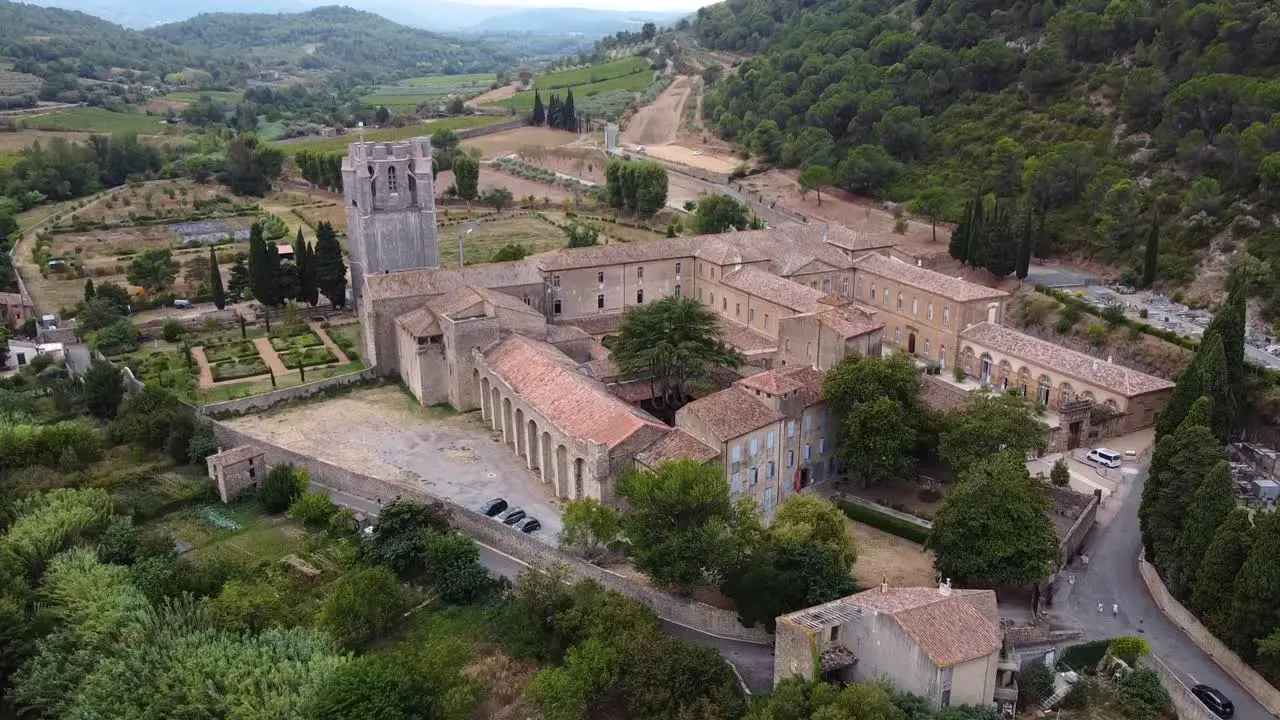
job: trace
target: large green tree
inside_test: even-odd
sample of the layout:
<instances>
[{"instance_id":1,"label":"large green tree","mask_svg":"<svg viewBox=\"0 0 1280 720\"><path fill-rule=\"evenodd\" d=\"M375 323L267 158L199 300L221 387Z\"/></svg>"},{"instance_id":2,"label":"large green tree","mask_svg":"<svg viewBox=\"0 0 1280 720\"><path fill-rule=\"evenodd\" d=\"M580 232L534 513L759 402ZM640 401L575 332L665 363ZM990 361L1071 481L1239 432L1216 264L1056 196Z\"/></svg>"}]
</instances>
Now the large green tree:
<instances>
[{"instance_id":1,"label":"large green tree","mask_svg":"<svg viewBox=\"0 0 1280 720\"><path fill-rule=\"evenodd\" d=\"M1191 608L1220 636L1225 637L1231 614L1231 605L1236 578L1249 552L1254 534L1252 521L1247 510L1237 507L1216 529L1204 553L1191 594Z\"/></svg>"},{"instance_id":2,"label":"large green tree","mask_svg":"<svg viewBox=\"0 0 1280 720\"><path fill-rule=\"evenodd\" d=\"M721 233L736 229L743 230L749 226L750 220L747 207L730 196L713 193L704 196L698 201L694 222L694 228L698 234L710 234Z\"/></svg>"},{"instance_id":3,"label":"large green tree","mask_svg":"<svg viewBox=\"0 0 1280 720\"><path fill-rule=\"evenodd\" d=\"M1227 629L1229 643L1247 662L1257 656L1257 643L1280 627L1280 564L1275 561L1280 555L1280 516L1272 512L1255 515L1255 530L1247 556L1235 580L1231 602L1231 614Z\"/></svg>"},{"instance_id":4,"label":"large green tree","mask_svg":"<svg viewBox=\"0 0 1280 720\"><path fill-rule=\"evenodd\" d=\"M621 373L629 377L648 380L653 390L653 396L658 405L674 410L686 403L690 383L708 376L714 368L738 368L744 361L740 353L720 339L719 318L715 313L698 301L682 297L667 297L651 304L629 307L624 313L610 355Z\"/></svg>"},{"instance_id":5,"label":"large green tree","mask_svg":"<svg viewBox=\"0 0 1280 720\"><path fill-rule=\"evenodd\" d=\"M315 280L318 291L323 294L334 308L345 308L347 283L346 276L347 268L342 256L342 249L338 242L337 235L330 223L325 221L318 224L314 261Z\"/></svg>"},{"instance_id":6,"label":"large green tree","mask_svg":"<svg viewBox=\"0 0 1280 720\"><path fill-rule=\"evenodd\" d=\"M1190 598L1206 552L1218 528L1230 515L1237 505L1229 464L1224 459L1213 466L1201 479L1187 506L1176 548L1176 562L1174 566L1174 592L1185 599Z\"/></svg>"},{"instance_id":7,"label":"large green tree","mask_svg":"<svg viewBox=\"0 0 1280 720\"><path fill-rule=\"evenodd\" d=\"M114 418L124 397L124 387L121 371L109 362L103 361L93 361L84 379L83 389L86 407L91 414L100 419L107 420Z\"/></svg>"},{"instance_id":8,"label":"large green tree","mask_svg":"<svg viewBox=\"0 0 1280 720\"><path fill-rule=\"evenodd\" d=\"M960 585L1028 585L1039 581L1053 572L1059 543L1052 522L1046 514L1049 504L1043 495L1043 488L1027 472L1024 455L1012 452L1003 452L988 456L969 465L960 475L956 486L945 498L936 515L928 543L936 554L935 566L940 574Z\"/></svg>"},{"instance_id":9,"label":"large green tree","mask_svg":"<svg viewBox=\"0 0 1280 720\"><path fill-rule=\"evenodd\" d=\"M458 154L453 161L454 184L458 197L469 201L474 200L478 197L479 163L476 159L464 154Z\"/></svg>"},{"instance_id":10,"label":"large green tree","mask_svg":"<svg viewBox=\"0 0 1280 720\"><path fill-rule=\"evenodd\" d=\"M253 135L241 135L228 144L226 154L226 173L225 182L233 191L239 194L261 196L266 195L270 190L272 181L279 176L283 167L284 153L279 149L260 142Z\"/></svg>"},{"instance_id":11,"label":"large green tree","mask_svg":"<svg viewBox=\"0 0 1280 720\"><path fill-rule=\"evenodd\" d=\"M1018 395L981 392L970 396L964 406L941 420L938 456L958 473L984 458L1003 452L1011 453L1023 457L1043 451L1047 442L1047 429L1032 402Z\"/></svg>"},{"instance_id":12,"label":"large green tree","mask_svg":"<svg viewBox=\"0 0 1280 720\"><path fill-rule=\"evenodd\" d=\"M264 238L262 223L255 222L250 229L248 265L250 288L255 298L265 306L273 307L279 304L279 286L276 269L278 265L274 245L269 245Z\"/></svg>"},{"instance_id":13,"label":"large green tree","mask_svg":"<svg viewBox=\"0 0 1280 720\"><path fill-rule=\"evenodd\" d=\"M224 309L226 304L226 296L224 288L215 247L210 247L209 267L209 287L215 307L220 310Z\"/></svg>"},{"instance_id":14,"label":"large green tree","mask_svg":"<svg viewBox=\"0 0 1280 720\"><path fill-rule=\"evenodd\" d=\"M141 287L149 293L159 293L173 286L180 264L173 258L170 250L161 248L147 248L133 258L127 269L127 278L130 283Z\"/></svg>"},{"instance_id":15,"label":"large green tree","mask_svg":"<svg viewBox=\"0 0 1280 720\"><path fill-rule=\"evenodd\" d=\"M668 176L666 168L654 161L629 159L617 159L610 161L606 167L606 180L605 195L610 204L617 209L625 209L645 217L651 216L665 205L668 192Z\"/></svg>"}]
</instances>

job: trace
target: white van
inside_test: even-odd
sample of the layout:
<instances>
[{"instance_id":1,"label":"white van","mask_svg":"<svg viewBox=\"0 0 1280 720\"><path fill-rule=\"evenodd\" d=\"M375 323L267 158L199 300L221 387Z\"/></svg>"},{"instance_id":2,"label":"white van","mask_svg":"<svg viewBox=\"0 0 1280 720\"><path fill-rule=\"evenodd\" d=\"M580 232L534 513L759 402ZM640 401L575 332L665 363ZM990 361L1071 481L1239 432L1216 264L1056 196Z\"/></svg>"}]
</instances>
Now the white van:
<instances>
[{"instance_id":1,"label":"white van","mask_svg":"<svg viewBox=\"0 0 1280 720\"><path fill-rule=\"evenodd\" d=\"M1109 468L1120 468L1122 460L1122 455L1115 451L1105 448L1097 448L1090 452L1086 458L1087 461L1093 463Z\"/></svg>"}]
</instances>

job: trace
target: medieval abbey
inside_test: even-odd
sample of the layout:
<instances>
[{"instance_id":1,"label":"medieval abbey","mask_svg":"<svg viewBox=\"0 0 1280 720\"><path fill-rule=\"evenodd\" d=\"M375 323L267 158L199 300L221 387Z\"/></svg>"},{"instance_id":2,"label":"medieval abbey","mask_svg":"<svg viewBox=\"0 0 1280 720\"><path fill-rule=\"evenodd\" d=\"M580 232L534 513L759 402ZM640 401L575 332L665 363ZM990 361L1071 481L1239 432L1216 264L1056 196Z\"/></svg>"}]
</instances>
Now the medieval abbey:
<instances>
[{"instance_id":1,"label":"medieval abbey","mask_svg":"<svg viewBox=\"0 0 1280 720\"><path fill-rule=\"evenodd\" d=\"M476 410L559 497L614 500L614 480L633 463L647 468L676 457L721 464L734 497L753 497L767 516L786 496L839 474L834 431L820 394L823 374L850 353L904 352L945 372L925 380L944 383L958 363L971 386L1020 390L1046 407L1051 446L1066 448L1089 437L1090 407L1106 407L1109 432L1125 432L1152 424L1174 386L1170 382L1044 341L1002 325L1008 293L929 270L894 247L893 237L869 237L838 226L788 225L771 229L556 250L513 262L440 269L429 139L351 144L343 169L354 299L363 326L366 358L383 373L398 375L423 405L447 403L460 411ZM602 341L617 330L623 311L669 297L695 299L719 315L722 338L748 359L740 378L726 378L726 388L680 408L671 427L640 408L650 393L648 382L620 376Z\"/></svg>"}]
</instances>

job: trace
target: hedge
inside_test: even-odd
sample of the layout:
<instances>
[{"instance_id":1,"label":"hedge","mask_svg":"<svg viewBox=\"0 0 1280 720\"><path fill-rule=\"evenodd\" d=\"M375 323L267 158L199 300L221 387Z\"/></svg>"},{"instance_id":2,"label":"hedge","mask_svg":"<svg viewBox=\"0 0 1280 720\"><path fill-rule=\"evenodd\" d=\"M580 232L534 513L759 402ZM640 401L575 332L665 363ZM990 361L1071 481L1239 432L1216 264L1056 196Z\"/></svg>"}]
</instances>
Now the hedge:
<instances>
[{"instance_id":1,"label":"hedge","mask_svg":"<svg viewBox=\"0 0 1280 720\"><path fill-rule=\"evenodd\" d=\"M850 520L862 523L919 544L924 544L929 536L930 531L923 527L899 518L885 514L862 505L842 500L837 500L836 504Z\"/></svg>"},{"instance_id":2,"label":"hedge","mask_svg":"<svg viewBox=\"0 0 1280 720\"><path fill-rule=\"evenodd\" d=\"M1097 666L1106 654L1110 642L1109 638L1070 646L1063 649L1059 662L1078 672L1093 674Z\"/></svg>"}]
</instances>

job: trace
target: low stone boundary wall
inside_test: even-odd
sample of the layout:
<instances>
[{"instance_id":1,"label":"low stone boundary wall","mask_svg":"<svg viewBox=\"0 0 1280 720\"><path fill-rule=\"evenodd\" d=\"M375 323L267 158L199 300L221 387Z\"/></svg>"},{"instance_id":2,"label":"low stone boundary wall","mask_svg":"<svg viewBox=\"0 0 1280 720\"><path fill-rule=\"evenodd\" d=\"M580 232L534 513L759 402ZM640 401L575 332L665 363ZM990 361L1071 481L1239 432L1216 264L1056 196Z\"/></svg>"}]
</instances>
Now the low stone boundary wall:
<instances>
[{"instance_id":1,"label":"low stone boundary wall","mask_svg":"<svg viewBox=\"0 0 1280 720\"><path fill-rule=\"evenodd\" d=\"M1180 629L1221 668L1243 687L1272 715L1280 716L1280 692L1203 626L1196 617L1170 594L1153 566L1139 555L1138 568L1150 594L1163 614Z\"/></svg>"},{"instance_id":2,"label":"low stone boundary wall","mask_svg":"<svg viewBox=\"0 0 1280 720\"><path fill-rule=\"evenodd\" d=\"M918 526L927 530L932 530L932 522L911 514L902 512L875 502L849 494L843 494L838 498L852 503Z\"/></svg>"},{"instance_id":3,"label":"low stone boundary wall","mask_svg":"<svg viewBox=\"0 0 1280 720\"><path fill-rule=\"evenodd\" d=\"M1217 716L1212 713L1191 693L1189 688L1174 674L1160 658L1154 655L1150 655L1139 659L1138 666L1152 669L1158 676L1162 685L1171 698L1179 720L1218 720Z\"/></svg>"},{"instance_id":4,"label":"low stone boundary wall","mask_svg":"<svg viewBox=\"0 0 1280 720\"><path fill-rule=\"evenodd\" d=\"M212 424L216 438L224 448L250 444L262 448L268 465L290 463L308 470L317 482L345 493L374 501L390 501L398 497L423 502L440 502L450 510L455 528L462 533L532 565L547 567L562 564L574 578L593 580L641 602L663 619L726 639L768 645L772 645L772 636L762 629L742 627L734 613L701 603L676 597L641 584L629 578L565 554L550 546L467 508L413 486L375 478L279 447L238 431L215 420Z\"/></svg>"},{"instance_id":5,"label":"low stone boundary wall","mask_svg":"<svg viewBox=\"0 0 1280 720\"><path fill-rule=\"evenodd\" d=\"M214 417L219 417L242 414L248 412L265 410L295 399L310 397L334 387L340 387L369 381L378 377L377 368L366 368L361 370L287 388L280 389L257 395L204 405L201 409L202 414Z\"/></svg>"},{"instance_id":6,"label":"low stone boundary wall","mask_svg":"<svg viewBox=\"0 0 1280 720\"><path fill-rule=\"evenodd\" d=\"M461 140L516 129L528 125L522 117L509 122L470 128L455 131L456 136ZM427 132L423 134L431 134Z\"/></svg>"}]
</instances>

